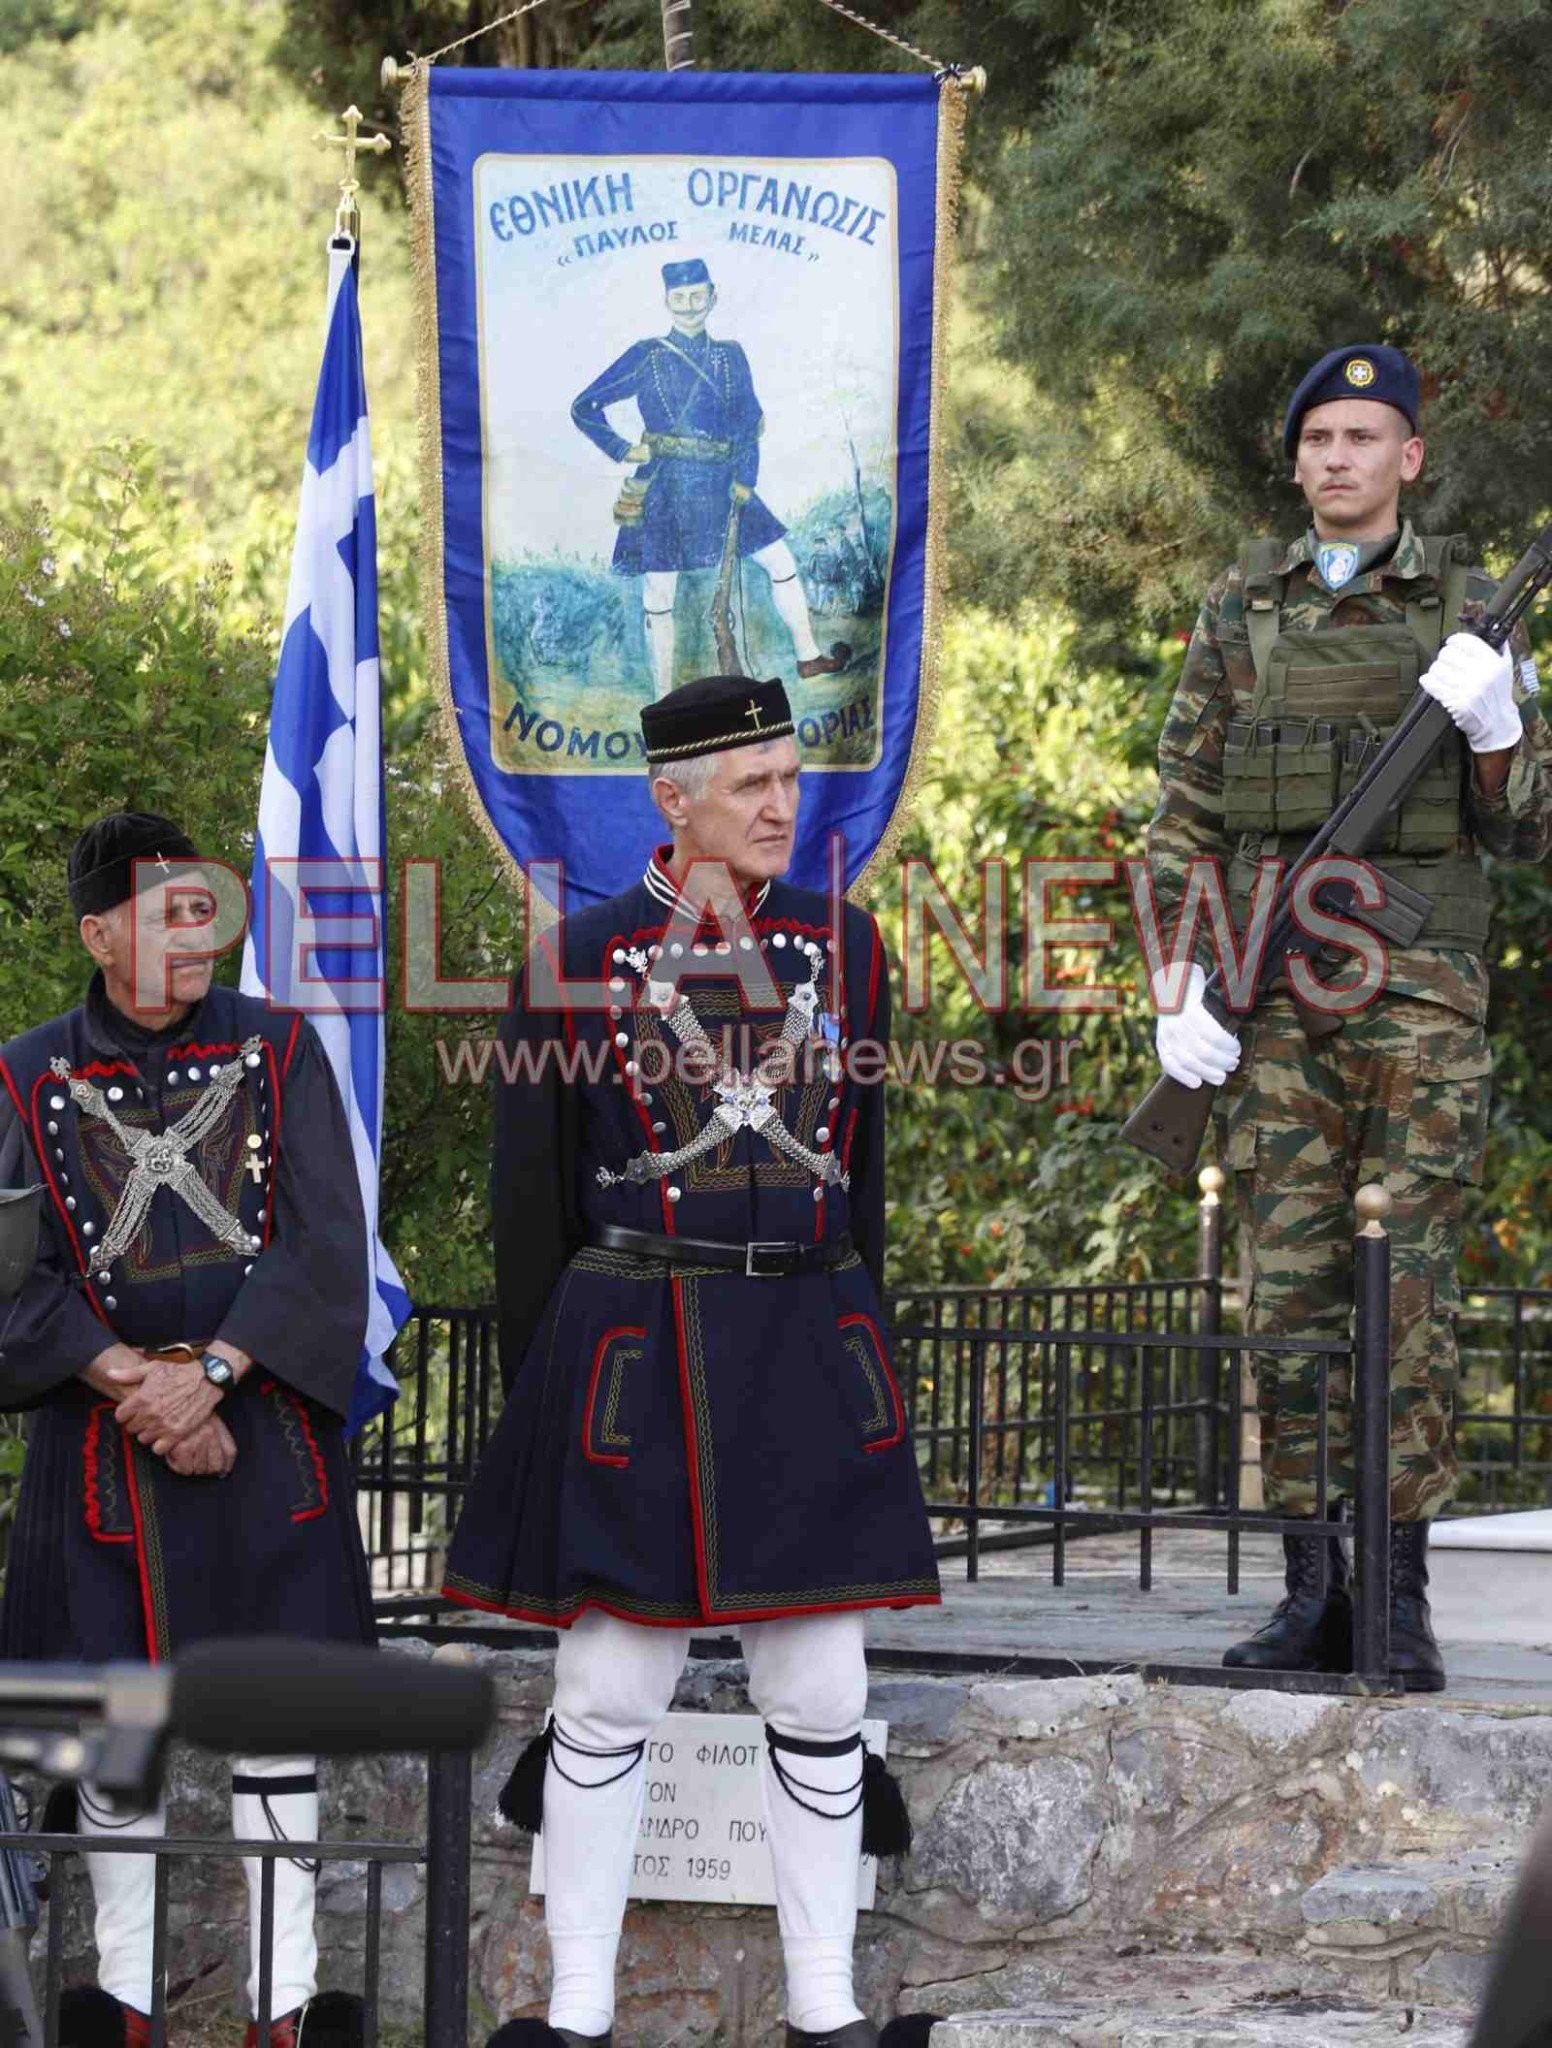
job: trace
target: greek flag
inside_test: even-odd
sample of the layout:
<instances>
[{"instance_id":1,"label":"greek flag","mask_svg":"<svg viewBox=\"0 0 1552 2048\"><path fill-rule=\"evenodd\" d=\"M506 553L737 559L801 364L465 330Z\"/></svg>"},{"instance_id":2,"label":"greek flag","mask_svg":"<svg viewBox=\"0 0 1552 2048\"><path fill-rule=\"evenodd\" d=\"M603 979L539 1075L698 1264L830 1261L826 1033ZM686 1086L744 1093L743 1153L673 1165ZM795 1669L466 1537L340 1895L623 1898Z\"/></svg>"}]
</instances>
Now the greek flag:
<instances>
[{"instance_id":1,"label":"greek flag","mask_svg":"<svg viewBox=\"0 0 1552 2048\"><path fill-rule=\"evenodd\" d=\"M377 1234L384 1061L384 821L374 493L353 243L331 242L325 345L305 461L291 574L262 784L252 880L252 918L243 964L241 989L306 1011L330 1059L348 1116L367 1223L370 1269L369 1320L348 1428L355 1431L389 1404L399 1390L383 1356L410 1309L409 1297Z\"/></svg>"}]
</instances>

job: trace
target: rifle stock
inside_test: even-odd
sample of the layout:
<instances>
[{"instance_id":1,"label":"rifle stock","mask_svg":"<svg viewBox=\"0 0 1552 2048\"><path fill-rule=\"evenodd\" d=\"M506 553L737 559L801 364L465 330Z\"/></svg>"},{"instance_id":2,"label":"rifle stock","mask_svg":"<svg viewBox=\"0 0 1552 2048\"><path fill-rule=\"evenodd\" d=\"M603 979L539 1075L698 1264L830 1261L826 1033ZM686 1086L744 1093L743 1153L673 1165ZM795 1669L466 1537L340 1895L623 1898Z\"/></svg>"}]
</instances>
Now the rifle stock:
<instances>
[{"instance_id":1,"label":"rifle stock","mask_svg":"<svg viewBox=\"0 0 1552 2048\"><path fill-rule=\"evenodd\" d=\"M1134 1147L1158 1160L1172 1174L1187 1174L1196 1161L1211 1118L1218 1090L1206 1083L1192 1090L1167 1075L1161 1075L1123 1127L1123 1137Z\"/></svg>"}]
</instances>

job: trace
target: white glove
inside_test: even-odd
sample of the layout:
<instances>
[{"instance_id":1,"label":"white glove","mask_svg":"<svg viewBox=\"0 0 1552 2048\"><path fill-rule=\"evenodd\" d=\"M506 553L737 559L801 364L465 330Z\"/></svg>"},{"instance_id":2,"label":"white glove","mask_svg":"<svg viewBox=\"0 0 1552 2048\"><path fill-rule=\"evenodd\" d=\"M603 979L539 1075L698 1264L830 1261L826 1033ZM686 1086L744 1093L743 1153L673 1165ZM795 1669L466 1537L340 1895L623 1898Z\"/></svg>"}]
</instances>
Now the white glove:
<instances>
[{"instance_id":1,"label":"white glove","mask_svg":"<svg viewBox=\"0 0 1552 2048\"><path fill-rule=\"evenodd\" d=\"M1444 706L1476 755L1515 748L1523 734L1522 718L1513 698L1514 660L1508 650L1496 650L1474 633L1453 633L1421 680L1421 687Z\"/></svg>"},{"instance_id":2,"label":"white glove","mask_svg":"<svg viewBox=\"0 0 1552 2048\"><path fill-rule=\"evenodd\" d=\"M1156 1052L1166 1075L1192 1091L1205 1083L1220 1087L1240 1062L1241 1048L1238 1038L1219 1024L1203 1005L1206 977L1201 965L1190 965L1185 999L1178 1009L1167 1013L1160 1008L1168 998L1169 968L1159 968L1152 977L1152 996L1157 1015Z\"/></svg>"}]
</instances>

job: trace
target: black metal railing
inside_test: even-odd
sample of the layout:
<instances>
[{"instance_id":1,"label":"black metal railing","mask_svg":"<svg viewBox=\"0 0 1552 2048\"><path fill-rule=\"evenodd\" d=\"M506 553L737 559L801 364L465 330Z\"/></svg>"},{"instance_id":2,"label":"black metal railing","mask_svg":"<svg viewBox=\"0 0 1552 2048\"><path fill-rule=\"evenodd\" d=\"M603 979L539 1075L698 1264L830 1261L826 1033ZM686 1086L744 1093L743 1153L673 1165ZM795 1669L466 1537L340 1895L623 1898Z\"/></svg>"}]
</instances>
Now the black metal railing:
<instances>
[{"instance_id":1,"label":"black metal railing","mask_svg":"<svg viewBox=\"0 0 1552 2048\"><path fill-rule=\"evenodd\" d=\"M1323 1522L1329 1510L1329 1386L1333 1365L1362 1380L1362 1321L1347 1342L1245 1340L1237 1284L1224 1271L1223 1173L1203 1170L1195 1276L1123 1285L903 1289L890 1302L899 1378L911 1404L923 1481L944 1558L962 1556L971 1579L986 1548L1049 1544L1053 1582L1062 1584L1068 1544L1104 1530L1136 1530L1139 1585L1151 1586L1157 1530L1208 1527L1223 1532L1226 1590L1238 1591L1243 1537L1285 1526L1260 1508L1256 1410L1247 1356L1294 1353L1317 1360L1320 1407L1318 1510ZM395 1353L404 1392L395 1410L365 1432L354 1451L376 1590L384 1606L423 1606L439 1585L443 1550L468 1480L500 1409L493 1310L429 1307L416 1312ZM1552 1497L1552 1290L1470 1289L1460 1315L1462 1373L1456 1413L1463 1511L1538 1505ZM1354 1274L1372 1270L1359 1239ZM1376 1401L1383 1376L1372 1366Z\"/></svg>"},{"instance_id":2,"label":"black metal railing","mask_svg":"<svg viewBox=\"0 0 1552 2048\"><path fill-rule=\"evenodd\" d=\"M0 1851L11 1850L47 1860L48 1921L44 1956L43 2017L45 2048L57 2048L67 1914L67 1875L83 1855L154 1855L156 1862L153 1897L151 2048L166 2048L169 1924L172 1866L193 1859L255 1859L261 1864L257 2009L268 2015L273 1977L274 1921L274 1866L277 1859L299 1857L325 1865L365 1865L365 1909L363 1987L364 2048L379 2048L383 1868L394 1864L422 1866L425 1872L424 2048L466 2048L468 2024L468 1947L473 1763L469 1753L449 1751L428 1758L426 1834L419 1842L351 1838L314 1842L114 1834L54 1834L24 1831L0 1832ZM272 2026L267 2017L257 2022L258 2048L270 2048Z\"/></svg>"}]
</instances>

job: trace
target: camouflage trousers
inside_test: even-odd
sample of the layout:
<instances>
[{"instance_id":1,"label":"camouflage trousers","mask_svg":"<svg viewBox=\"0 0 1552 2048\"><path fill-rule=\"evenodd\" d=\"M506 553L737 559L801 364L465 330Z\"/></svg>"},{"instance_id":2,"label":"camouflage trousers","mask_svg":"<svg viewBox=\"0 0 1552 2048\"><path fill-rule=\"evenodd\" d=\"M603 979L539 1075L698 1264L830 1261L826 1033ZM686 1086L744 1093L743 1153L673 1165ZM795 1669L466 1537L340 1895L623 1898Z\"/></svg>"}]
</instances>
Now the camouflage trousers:
<instances>
[{"instance_id":1,"label":"camouflage trousers","mask_svg":"<svg viewBox=\"0 0 1552 2048\"><path fill-rule=\"evenodd\" d=\"M1289 1001L1276 997L1248 1026L1241 1066L1220 1098L1220 1157L1235 1172L1237 1209L1252 1271L1247 1329L1254 1335L1345 1341L1351 1332L1354 1195L1365 1182L1381 1181L1391 1195L1391 1517L1426 1520L1447 1504L1458 1485L1454 1426L1463 1185L1480 1180L1489 1103L1491 1062L1483 1027L1439 1004L1383 996L1334 1036L1311 1046ZM1266 1503L1285 1515L1316 1513L1318 1359L1286 1353L1253 1355ZM1329 1375L1329 1499L1352 1492L1350 1367L1332 1358Z\"/></svg>"}]
</instances>

